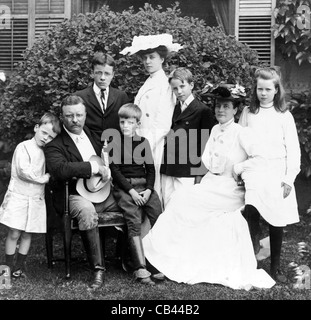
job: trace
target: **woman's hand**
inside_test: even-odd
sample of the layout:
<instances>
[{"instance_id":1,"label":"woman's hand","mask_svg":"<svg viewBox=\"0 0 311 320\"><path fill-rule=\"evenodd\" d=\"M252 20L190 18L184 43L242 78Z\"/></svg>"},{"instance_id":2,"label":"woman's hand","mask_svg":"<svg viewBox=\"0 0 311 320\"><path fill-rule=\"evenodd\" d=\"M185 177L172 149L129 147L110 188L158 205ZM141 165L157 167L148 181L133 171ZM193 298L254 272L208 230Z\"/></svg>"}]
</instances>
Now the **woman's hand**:
<instances>
[{"instance_id":1,"label":"woman's hand","mask_svg":"<svg viewBox=\"0 0 311 320\"><path fill-rule=\"evenodd\" d=\"M291 191L292 187L284 182L282 182L281 185L282 188L283 186L283 198L284 198L288 197Z\"/></svg>"}]
</instances>

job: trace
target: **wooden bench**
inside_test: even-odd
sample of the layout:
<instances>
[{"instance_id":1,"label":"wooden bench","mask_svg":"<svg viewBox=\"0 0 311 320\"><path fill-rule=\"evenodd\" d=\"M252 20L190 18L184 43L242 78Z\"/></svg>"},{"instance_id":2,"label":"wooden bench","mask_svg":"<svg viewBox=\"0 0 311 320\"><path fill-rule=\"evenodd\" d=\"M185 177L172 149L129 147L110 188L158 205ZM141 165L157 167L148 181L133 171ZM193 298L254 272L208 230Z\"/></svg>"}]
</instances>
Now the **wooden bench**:
<instances>
[{"instance_id":1,"label":"wooden bench","mask_svg":"<svg viewBox=\"0 0 311 320\"><path fill-rule=\"evenodd\" d=\"M78 225L76 219L72 219L69 213L69 193L68 180L65 183L65 194L64 211L62 216L58 215L54 209L54 212L51 191L48 187L46 193L46 202L48 214L48 218L46 238L46 247L48 268L52 268L56 260L57 261L65 261L65 276L68 280L71 276L71 253L72 235L75 230L78 230ZM99 228L118 227L125 229L125 221L122 212L101 212L99 215L98 226ZM51 216L53 213L52 219L54 219L54 224L58 225L57 229L63 234L64 258L56 259L53 256L53 239L55 232L55 228L51 227L51 223L49 223ZM121 250L121 259L123 259L123 255L127 241L127 237L125 233L120 230L117 244ZM105 245L105 238L103 235L101 238L104 251Z\"/></svg>"}]
</instances>

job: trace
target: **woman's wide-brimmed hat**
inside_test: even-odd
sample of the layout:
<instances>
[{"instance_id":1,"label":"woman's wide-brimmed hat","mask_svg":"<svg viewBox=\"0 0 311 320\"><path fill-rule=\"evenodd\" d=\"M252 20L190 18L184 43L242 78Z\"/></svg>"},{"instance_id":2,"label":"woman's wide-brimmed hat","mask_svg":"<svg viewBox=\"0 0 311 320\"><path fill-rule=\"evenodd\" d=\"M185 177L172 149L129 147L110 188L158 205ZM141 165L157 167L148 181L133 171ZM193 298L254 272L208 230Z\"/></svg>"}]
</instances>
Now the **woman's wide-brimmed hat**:
<instances>
[{"instance_id":1,"label":"woman's wide-brimmed hat","mask_svg":"<svg viewBox=\"0 0 311 320\"><path fill-rule=\"evenodd\" d=\"M88 200L94 203L99 203L105 201L108 196L109 196L111 187L109 178L107 181L102 181L101 176L93 175L95 176L90 177L89 179L81 178L77 181L76 188L77 192L83 197ZM91 157L89 161L96 161L100 166L104 165L104 161L98 156L95 156L95 155Z\"/></svg>"},{"instance_id":2,"label":"woman's wide-brimmed hat","mask_svg":"<svg viewBox=\"0 0 311 320\"><path fill-rule=\"evenodd\" d=\"M204 97L205 96L217 99L225 99L237 101L238 100L244 100L246 96L245 89L244 87L238 84L230 84L222 83L216 86L210 83L207 83L203 89L201 93Z\"/></svg>"},{"instance_id":3,"label":"woman's wide-brimmed hat","mask_svg":"<svg viewBox=\"0 0 311 320\"><path fill-rule=\"evenodd\" d=\"M168 34L160 34L156 35L151 35L143 36L145 35L138 36L134 36L132 43L133 44L129 47L124 48L120 53L124 55L130 54L131 55L145 50L158 48L160 46L164 46L167 48L168 52L178 52L182 47L181 45L177 43L173 43L173 39L172 35Z\"/></svg>"}]
</instances>

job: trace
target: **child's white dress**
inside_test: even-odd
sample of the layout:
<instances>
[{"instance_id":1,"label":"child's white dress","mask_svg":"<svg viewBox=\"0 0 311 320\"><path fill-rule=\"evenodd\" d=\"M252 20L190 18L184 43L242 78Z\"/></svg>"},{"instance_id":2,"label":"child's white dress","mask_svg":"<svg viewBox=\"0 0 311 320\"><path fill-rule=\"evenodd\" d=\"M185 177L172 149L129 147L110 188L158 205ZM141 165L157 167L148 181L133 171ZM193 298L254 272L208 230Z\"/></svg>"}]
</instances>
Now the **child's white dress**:
<instances>
[{"instance_id":1,"label":"child's white dress","mask_svg":"<svg viewBox=\"0 0 311 320\"><path fill-rule=\"evenodd\" d=\"M245 203L255 206L265 220L270 224L274 226L284 226L299 222L298 208L294 184L295 179L300 170L300 149L297 131L294 119L291 113L287 111L283 113L279 112L278 113L272 104L270 108L260 108L258 113L254 114L249 112L249 108L245 107L241 115L239 122L242 126L246 126L252 128L265 147L267 162L267 166L263 177L252 190L247 190L246 195ZM292 187L291 193L287 198L283 199L283 191L282 182L284 182Z\"/></svg>"},{"instance_id":2,"label":"child's white dress","mask_svg":"<svg viewBox=\"0 0 311 320\"><path fill-rule=\"evenodd\" d=\"M13 155L11 173L11 179L7 191L0 209L0 223L12 228L32 233L46 233L46 215L45 192L45 185L49 179L47 174L45 174L45 158L43 150L37 144L34 138L30 140L24 141L17 145Z\"/></svg>"}]
</instances>

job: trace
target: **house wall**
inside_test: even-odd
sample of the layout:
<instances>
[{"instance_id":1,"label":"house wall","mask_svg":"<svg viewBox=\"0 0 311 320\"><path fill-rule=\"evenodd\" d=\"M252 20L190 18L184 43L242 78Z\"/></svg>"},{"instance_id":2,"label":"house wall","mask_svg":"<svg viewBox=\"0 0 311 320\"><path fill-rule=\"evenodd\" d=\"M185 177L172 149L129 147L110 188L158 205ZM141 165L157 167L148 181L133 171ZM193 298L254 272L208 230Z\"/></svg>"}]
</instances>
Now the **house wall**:
<instances>
[{"instance_id":1,"label":"house wall","mask_svg":"<svg viewBox=\"0 0 311 320\"><path fill-rule=\"evenodd\" d=\"M293 91L297 93L303 91L309 90L311 93L311 63L305 62L299 65L297 60L293 57L288 58L283 56L276 47L275 64L276 65L281 67L281 72L283 79L284 86L287 92Z\"/></svg>"}]
</instances>

